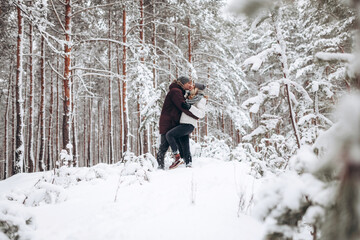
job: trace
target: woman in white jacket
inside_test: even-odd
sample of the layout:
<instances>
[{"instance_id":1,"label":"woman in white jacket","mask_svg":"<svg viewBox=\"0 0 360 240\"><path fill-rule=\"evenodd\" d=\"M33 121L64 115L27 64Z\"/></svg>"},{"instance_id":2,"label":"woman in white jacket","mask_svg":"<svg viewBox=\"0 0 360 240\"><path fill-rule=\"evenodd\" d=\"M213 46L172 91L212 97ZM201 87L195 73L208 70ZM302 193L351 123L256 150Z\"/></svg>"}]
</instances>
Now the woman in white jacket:
<instances>
[{"instance_id":1,"label":"woman in white jacket","mask_svg":"<svg viewBox=\"0 0 360 240\"><path fill-rule=\"evenodd\" d=\"M180 119L180 124L167 132L166 134L166 138L172 150L175 159L174 163L170 166L170 170L171 169L175 168L184 162L180 160L181 156L185 162L187 167L192 167L192 159L190 151L189 134L193 131L197 124L197 120L183 112ZM207 96L203 95L203 90L205 89L205 85L197 83L196 82L195 87L192 91L191 89L190 95L182 105L182 107L189 110L193 114L200 119L205 116Z\"/></svg>"}]
</instances>

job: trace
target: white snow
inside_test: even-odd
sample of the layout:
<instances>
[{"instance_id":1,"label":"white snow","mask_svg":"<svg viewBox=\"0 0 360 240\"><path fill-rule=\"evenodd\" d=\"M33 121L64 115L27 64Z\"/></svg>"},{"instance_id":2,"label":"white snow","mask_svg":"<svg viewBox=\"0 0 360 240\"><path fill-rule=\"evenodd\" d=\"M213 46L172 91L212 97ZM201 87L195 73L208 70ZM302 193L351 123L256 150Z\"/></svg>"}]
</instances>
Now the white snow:
<instances>
[{"instance_id":1,"label":"white snow","mask_svg":"<svg viewBox=\"0 0 360 240\"><path fill-rule=\"evenodd\" d=\"M341 61L352 62L355 58L354 54L342 53L333 53L319 52L315 54L315 57L321 60L326 61Z\"/></svg>"},{"instance_id":2,"label":"white snow","mask_svg":"<svg viewBox=\"0 0 360 240\"><path fill-rule=\"evenodd\" d=\"M272 2L271 0L228 0L228 2L225 11L230 13L237 14L245 13L250 14L254 13L256 11L261 8L266 8L271 6Z\"/></svg>"},{"instance_id":3,"label":"white snow","mask_svg":"<svg viewBox=\"0 0 360 240\"><path fill-rule=\"evenodd\" d=\"M110 165L101 164L90 168L61 168L54 177L53 172L18 174L0 182L0 210L5 208L13 210L12 216L16 216L17 222L21 222L22 230L34 240L61 240L136 239L205 239L209 240L230 239L262 239L263 229L262 223L250 216L243 213L249 210L251 196L256 192L258 181L246 174L248 170L245 165L238 161L223 161L211 158L194 158L193 168L186 168L182 166L174 170L157 170L142 168L149 176L149 180L141 181L130 181L130 177L137 180L139 176L121 174L125 168L124 164ZM19 195L28 193L32 189L42 189L50 194L54 198L41 204L24 206L21 202L14 200L10 201L8 196L15 193ZM139 171L138 167L135 163L126 170L126 174ZM28 226L23 223L28 218L32 218L32 223ZM63 196L56 202L56 196ZM39 192L36 196L41 198Z\"/></svg>"}]
</instances>

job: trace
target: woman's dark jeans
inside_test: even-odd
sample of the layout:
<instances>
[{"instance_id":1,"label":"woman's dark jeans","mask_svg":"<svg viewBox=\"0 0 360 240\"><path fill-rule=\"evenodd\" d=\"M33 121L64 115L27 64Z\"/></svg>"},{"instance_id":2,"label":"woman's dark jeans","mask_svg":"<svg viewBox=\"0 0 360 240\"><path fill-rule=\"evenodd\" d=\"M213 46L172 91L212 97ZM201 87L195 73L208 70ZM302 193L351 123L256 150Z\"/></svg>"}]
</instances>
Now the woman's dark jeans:
<instances>
[{"instance_id":1,"label":"woman's dark jeans","mask_svg":"<svg viewBox=\"0 0 360 240\"><path fill-rule=\"evenodd\" d=\"M189 134L194 130L194 126L190 124L181 124L173 128L166 133L166 138L171 148L173 153L175 153L179 150L181 156L182 156L186 163L190 162L191 160L191 156L189 142Z\"/></svg>"},{"instance_id":2,"label":"woman's dark jeans","mask_svg":"<svg viewBox=\"0 0 360 240\"><path fill-rule=\"evenodd\" d=\"M187 163L192 162L192 159L190 151L189 138L189 134L193 131L194 127L190 124L181 124L166 133L161 135L161 141L159 149L157 155L157 161L159 165L160 168L164 168L164 158L169 146L169 145L173 146L175 141L176 150L175 151L179 150L181 156L184 160ZM170 138L171 145L168 141L167 137L170 132L169 138L170 136ZM184 133L188 133L185 136ZM187 130L185 131L182 130Z\"/></svg>"}]
</instances>

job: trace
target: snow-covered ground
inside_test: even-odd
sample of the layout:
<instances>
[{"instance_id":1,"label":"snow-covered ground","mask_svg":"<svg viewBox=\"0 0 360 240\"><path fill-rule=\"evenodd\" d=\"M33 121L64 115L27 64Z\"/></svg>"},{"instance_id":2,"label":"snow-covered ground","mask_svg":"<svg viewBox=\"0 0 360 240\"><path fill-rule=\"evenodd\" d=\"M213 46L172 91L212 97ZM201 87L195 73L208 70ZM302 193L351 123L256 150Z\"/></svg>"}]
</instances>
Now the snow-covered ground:
<instances>
[{"instance_id":1,"label":"snow-covered ground","mask_svg":"<svg viewBox=\"0 0 360 240\"><path fill-rule=\"evenodd\" d=\"M173 170L155 170L132 174L127 174L123 165L98 165L91 168L76 168L61 170L55 179L52 172L25 174L19 174L0 182L0 219L5 218L17 223L23 219L32 219L30 224L24 224L20 227L22 239L59 240L142 239L198 239L215 240L224 239L228 240L237 239L255 240L262 238L264 229L263 225L249 214L249 206L252 202L251 197L258 187L258 182L248 174L247 165L237 162L229 162L208 158L194 158L194 168L179 167ZM0 231L0 239L7 239Z\"/></svg>"}]
</instances>

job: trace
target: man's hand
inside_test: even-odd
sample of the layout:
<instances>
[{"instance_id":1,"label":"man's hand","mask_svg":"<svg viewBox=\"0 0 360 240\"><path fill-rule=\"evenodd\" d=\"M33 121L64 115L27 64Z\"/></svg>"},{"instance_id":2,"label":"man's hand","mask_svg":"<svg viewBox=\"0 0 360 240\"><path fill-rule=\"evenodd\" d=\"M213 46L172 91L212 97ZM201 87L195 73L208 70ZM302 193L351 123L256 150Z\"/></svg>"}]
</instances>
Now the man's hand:
<instances>
[{"instance_id":1,"label":"man's hand","mask_svg":"<svg viewBox=\"0 0 360 240\"><path fill-rule=\"evenodd\" d=\"M191 104L190 104L186 102L182 102L181 106L183 106L181 107L187 110L189 110L191 108Z\"/></svg>"}]
</instances>

